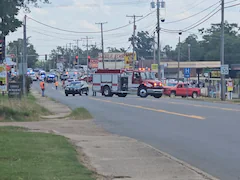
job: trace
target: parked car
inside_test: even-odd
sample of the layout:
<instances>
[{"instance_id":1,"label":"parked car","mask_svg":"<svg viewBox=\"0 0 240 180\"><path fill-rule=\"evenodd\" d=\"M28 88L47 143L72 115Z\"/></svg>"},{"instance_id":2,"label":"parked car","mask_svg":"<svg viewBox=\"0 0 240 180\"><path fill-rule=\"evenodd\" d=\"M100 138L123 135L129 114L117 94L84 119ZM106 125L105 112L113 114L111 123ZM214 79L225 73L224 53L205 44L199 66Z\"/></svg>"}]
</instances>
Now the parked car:
<instances>
[{"instance_id":1,"label":"parked car","mask_svg":"<svg viewBox=\"0 0 240 180\"><path fill-rule=\"evenodd\" d=\"M65 90L65 94L67 97L70 93L71 94L74 96L76 95L74 94L79 94L81 96L83 94L88 95L89 91L89 89L88 84L84 81L79 81L75 82L71 82L69 85L66 86Z\"/></svg>"},{"instance_id":2,"label":"parked car","mask_svg":"<svg viewBox=\"0 0 240 180\"><path fill-rule=\"evenodd\" d=\"M182 83L176 83L175 87L173 82L173 84L172 84L170 84L174 86L172 86L168 85L170 86L164 86L164 94L171 97L180 96L182 96L184 98L188 96L191 96L193 98L198 98L196 97L200 96L201 92L200 88L195 88L188 85L190 84Z\"/></svg>"}]
</instances>

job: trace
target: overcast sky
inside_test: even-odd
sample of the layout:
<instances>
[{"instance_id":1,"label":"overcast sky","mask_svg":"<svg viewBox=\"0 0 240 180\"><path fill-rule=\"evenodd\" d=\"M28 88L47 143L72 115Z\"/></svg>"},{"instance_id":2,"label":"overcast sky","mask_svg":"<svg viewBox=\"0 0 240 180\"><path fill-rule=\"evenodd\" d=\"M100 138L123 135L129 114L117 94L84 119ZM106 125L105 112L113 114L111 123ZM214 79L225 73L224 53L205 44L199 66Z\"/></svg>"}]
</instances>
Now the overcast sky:
<instances>
[{"instance_id":1,"label":"overcast sky","mask_svg":"<svg viewBox=\"0 0 240 180\"><path fill-rule=\"evenodd\" d=\"M137 22L137 31L148 31L152 35L157 21L156 14L156 9L149 8L152 0L50 0L52 4L46 5L41 5L41 8L31 8L31 13L27 14L30 18L27 19L27 37L31 36L30 41L35 47L39 55L49 54L51 50L58 46L66 46L66 44L73 43L72 47L76 45L76 40L88 36L94 39L89 40L89 44L95 44L101 49L101 42L100 25L94 24L100 22L107 22L103 27L106 31L126 25L133 21L133 18L126 17L126 15L132 15L145 16L150 13L148 16ZM218 0L166 0L166 8L161 10L161 18L165 18L165 22L160 24L162 28L170 30L181 30L198 22L214 10L218 10ZM110 47L123 47L126 49L130 46L130 42L128 42L128 37L133 33L133 27L131 23L129 26L112 31L104 32L104 44L105 48ZM219 23L221 19L221 15L219 11L218 13L204 23L182 34L181 39L184 40L190 33L198 33L198 28L209 28L211 23ZM225 9L225 19L232 23L238 23L239 25L240 6ZM171 33L161 32L161 42L162 46L168 44L174 47L178 40L178 33ZM18 30L7 37L7 42L15 40L22 37L23 30L20 27ZM234 5L240 3L240 0L226 0L226 6ZM36 20L47 25L65 30L66 32L47 27L32 20L32 19ZM85 48L86 41L84 40L79 42L79 47ZM96 33L72 33L67 31L88 32L98 32ZM24 12L21 12L18 17L22 20L24 16ZM172 21L182 20L174 23ZM191 17L193 15L199 13L198 15ZM211 8L206 9L211 6Z\"/></svg>"}]
</instances>

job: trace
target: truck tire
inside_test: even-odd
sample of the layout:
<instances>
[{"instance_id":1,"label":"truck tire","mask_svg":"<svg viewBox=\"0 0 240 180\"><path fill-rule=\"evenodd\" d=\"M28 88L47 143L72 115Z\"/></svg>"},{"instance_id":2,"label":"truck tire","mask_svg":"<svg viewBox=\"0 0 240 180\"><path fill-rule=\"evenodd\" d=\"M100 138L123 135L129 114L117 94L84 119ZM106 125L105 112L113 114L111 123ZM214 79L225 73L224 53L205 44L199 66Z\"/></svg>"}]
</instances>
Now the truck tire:
<instances>
[{"instance_id":1,"label":"truck tire","mask_svg":"<svg viewBox=\"0 0 240 180\"><path fill-rule=\"evenodd\" d=\"M138 90L138 95L142 98L146 98L148 95L146 87L142 86L140 86Z\"/></svg>"},{"instance_id":2,"label":"truck tire","mask_svg":"<svg viewBox=\"0 0 240 180\"><path fill-rule=\"evenodd\" d=\"M127 93L122 93L118 94L118 97L126 97L127 95Z\"/></svg>"},{"instance_id":3,"label":"truck tire","mask_svg":"<svg viewBox=\"0 0 240 180\"><path fill-rule=\"evenodd\" d=\"M68 96L67 92L65 95Z\"/></svg>"},{"instance_id":4,"label":"truck tire","mask_svg":"<svg viewBox=\"0 0 240 180\"><path fill-rule=\"evenodd\" d=\"M176 96L176 92L174 91L172 91L170 95L171 98L174 98Z\"/></svg>"},{"instance_id":5,"label":"truck tire","mask_svg":"<svg viewBox=\"0 0 240 180\"><path fill-rule=\"evenodd\" d=\"M193 92L192 97L193 99L194 97L194 99L198 97L198 96L197 92Z\"/></svg>"},{"instance_id":6,"label":"truck tire","mask_svg":"<svg viewBox=\"0 0 240 180\"><path fill-rule=\"evenodd\" d=\"M162 96L162 94L156 94L158 95L153 95L154 98L161 98Z\"/></svg>"},{"instance_id":7,"label":"truck tire","mask_svg":"<svg viewBox=\"0 0 240 180\"><path fill-rule=\"evenodd\" d=\"M109 86L104 86L103 91L103 95L106 97L112 97L113 95Z\"/></svg>"}]
</instances>

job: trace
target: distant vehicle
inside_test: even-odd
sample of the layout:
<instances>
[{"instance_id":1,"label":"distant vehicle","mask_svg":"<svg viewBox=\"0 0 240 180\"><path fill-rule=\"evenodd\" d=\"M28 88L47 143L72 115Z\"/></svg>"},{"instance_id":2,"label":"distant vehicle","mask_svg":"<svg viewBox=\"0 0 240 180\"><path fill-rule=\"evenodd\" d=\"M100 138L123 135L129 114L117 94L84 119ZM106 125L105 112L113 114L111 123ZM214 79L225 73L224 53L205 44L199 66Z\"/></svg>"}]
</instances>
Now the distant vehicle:
<instances>
[{"instance_id":1,"label":"distant vehicle","mask_svg":"<svg viewBox=\"0 0 240 180\"><path fill-rule=\"evenodd\" d=\"M84 81L76 81L78 82L73 82L69 85L66 86L65 90L65 94L67 97L70 93L71 94L74 96L76 95L74 94L79 94L81 96L83 94L88 95L89 91L89 89L88 84Z\"/></svg>"},{"instance_id":2,"label":"distant vehicle","mask_svg":"<svg viewBox=\"0 0 240 180\"><path fill-rule=\"evenodd\" d=\"M35 73L31 73L30 76L32 80L33 81L37 81L38 80L36 74Z\"/></svg>"},{"instance_id":3,"label":"distant vehicle","mask_svg":"<svg viewBox=\"0 0 240 180\"><path fill-rule=\"evenodd\" d=\"M39 75L38 78L40 81L43 80L45 81L46 79L46 72L44 71L39 71Z\"/></svg>"},{"instance_id":4,"label":"distant vehicle","mask_svg":"<svg viewBox=\"0 0 240 180\"><path fill-rule=\"evenodd\" d=\"M60 76L60 80L62 81L65 80L66 80L70 77L66 74L61 74Z\"/></svg>"},{"instance_id":5,"label":"distant vehicle","mask_svg":"<svg viewBox=\"0 0 240 180\"><path fill-rule=\"evenodd\" d=\"M175 87L173 83L171 87L170 85L164 87L164 94L171 97L180 96L182 96L184 98L188 96L191 96L193 98L198 98L196 97L200 96L201 92L200 88L195 88L188 85L190 84L184 83L177 83L176 82Z\"/></svg>"},{"instance_id":6,"label":"distant vehicle","mask_svg":"<svg viewBox=\"0 0 240 180\"><path fill-rule=\"evenodd\" d=\"M80 78L81 81L92 82L93 76L94 75L88 75L90 76L85 75L81 77ZM87 77L88 77L88 78L87 79Z\"/></svg>"},{"instance_id":7,"label":"distant vehicle","mask_svg":"<svg viewBox=\"0 0 240 180\"><path fill-rule=\"evenodd\" d=\"M49 83L54 83L56 79L56 78L55 74L49 74L48 76L47 74L46 82Z\"/></svg>"}]
</instances>

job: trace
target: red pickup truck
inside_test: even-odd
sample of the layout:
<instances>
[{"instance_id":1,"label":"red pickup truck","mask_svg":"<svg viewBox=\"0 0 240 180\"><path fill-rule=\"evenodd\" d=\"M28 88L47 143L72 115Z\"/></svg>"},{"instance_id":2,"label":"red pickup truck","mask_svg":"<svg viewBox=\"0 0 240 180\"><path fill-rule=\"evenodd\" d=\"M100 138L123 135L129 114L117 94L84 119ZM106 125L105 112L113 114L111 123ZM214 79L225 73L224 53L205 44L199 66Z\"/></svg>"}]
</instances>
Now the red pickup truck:
<instances>
[{"instance_id":1,"label":"red pickup truck","mask_svg":"<svg viewBox=\"0 0 240 180\"><path fill-rule=\"evenodd\" d=\"M185 83L176 83L176 84L169 86L164 86L164 94L171 97L180 96L184 97L191 96L193 98L198 98L196 97L200 96L201 92L200 88L197 88L191 87L187 84Z\"/></svg>"}]
</instances>

